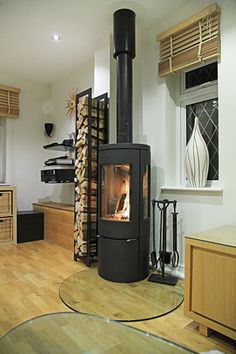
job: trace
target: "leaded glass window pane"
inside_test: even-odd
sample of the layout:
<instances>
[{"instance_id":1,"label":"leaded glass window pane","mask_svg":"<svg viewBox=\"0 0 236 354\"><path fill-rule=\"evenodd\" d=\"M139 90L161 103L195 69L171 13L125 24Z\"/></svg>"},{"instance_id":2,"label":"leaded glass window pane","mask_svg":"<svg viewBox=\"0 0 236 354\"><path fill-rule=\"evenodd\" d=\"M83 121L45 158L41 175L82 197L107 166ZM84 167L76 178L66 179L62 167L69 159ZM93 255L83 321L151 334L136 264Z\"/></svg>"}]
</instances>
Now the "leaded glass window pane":
<instances>
[{"instance_id":1,"label":"leaded glass window pane","mask_svg":"<svg viewBox=\"0 0 236 354\"><path fill-rule=\"evenodd\" d=\"M214 98L212 99L192 104L186 106L186 142L188 142L191 136L194 125L194 122L196 115L199 119L199 124L201 133L207 145L209 153L209 165L208 180L218 180L219 177L218 172L219 149L218 148L218 131L219 133L218 124L218 98Z\"/></svg>"},{"instance_id":2,"label":"leaded glass window pane","mask_svg":"<svg viewBox=\"0 0 236 354\"><path fill-rule=\"evenodd\" d=\"M187 89L209 82L217 80L217 63L215 62L210 64L209 64L194 70L188 71L185 75L185 89Z\"/></svg>"}]
</instances>

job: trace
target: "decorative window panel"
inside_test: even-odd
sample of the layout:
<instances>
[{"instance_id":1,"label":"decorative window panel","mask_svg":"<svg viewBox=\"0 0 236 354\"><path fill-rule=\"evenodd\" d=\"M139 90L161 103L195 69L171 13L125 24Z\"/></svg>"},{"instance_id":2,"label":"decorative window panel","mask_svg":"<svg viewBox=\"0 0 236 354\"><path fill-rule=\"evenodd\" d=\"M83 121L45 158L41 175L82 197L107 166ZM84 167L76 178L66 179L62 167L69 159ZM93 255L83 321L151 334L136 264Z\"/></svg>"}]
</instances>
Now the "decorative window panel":
<instances>
[{"instance_id":1,"label":"decorative window panel","mask_svg":"<svg viewBox=\"0 0 236 354\"><path fill-rule=\"evenodd\" d=\"M20 89L6 86L0 85L0 116L5 117L10 117L15 118L19 117L19 97Z\"/></svg>"},{"instance_id":2,"label":"decorative window panel","mask_svg":"<svg viewBox=\"0 0 236 354\"><path fill-rule=\"evenodd\" d=\"M212 99L192 104L186 106L186 142L187 144L191 136L194 125L195 115L199 118L200 131L206 143L209 153L209 168L207 180L218 180L218 161L219 157L218 148L218 98L214 98Z\"/></svg>"},{"instance_id":3,"label":"decorative window panel","mask_svg":"<svg viewBox=\"0 0 236 354\"><path fill-rule=\"evenodd\" d=\"M6 178L6 118L1 118L0 116L0 183L3 182L5 182ZM0 209L1 211L1 207Z\"/></svg>"},{"instance_id":4,"label":"decorative window panel","mask_svg":"<svg viewBox=\"0 0 236 354\"><path fill-rule=\"evenodd\" d=\"M218 78L217 65L217 61L213 63L209 64L191 71L186 72L185 77L185 89L189 89L197 86L206 84L207 83L211 83L217 80Z\"/></svg>"},{"instance_id":5,"label":"decorative window panel","mask_svg":"<svg viewBox=\"0 0 236 354\"><path fill-rule=\"evenodd\" d=\"M207 60L218 57L220 54L220 38L219 27L220 29L219 20L220 10L218 4L213 4L197 14L182 22L173 28L162 33L157 36L157 41L160 42L160 52L159 73L161 77L171 73Z\"/></svg>"}]
</instances>

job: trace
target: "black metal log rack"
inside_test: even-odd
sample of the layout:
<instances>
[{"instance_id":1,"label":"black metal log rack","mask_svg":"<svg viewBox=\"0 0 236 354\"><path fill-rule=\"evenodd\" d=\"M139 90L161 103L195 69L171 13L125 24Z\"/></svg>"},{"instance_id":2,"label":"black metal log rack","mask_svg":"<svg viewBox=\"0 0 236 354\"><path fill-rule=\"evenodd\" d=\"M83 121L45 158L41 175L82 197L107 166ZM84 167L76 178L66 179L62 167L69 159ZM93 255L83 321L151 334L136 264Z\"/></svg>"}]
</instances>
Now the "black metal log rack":
<instances>
[{"instance_id":1,"label":"black metal log rack","mask_svg":"<svg viewBox=\"0 0 236 354\"><path fill-rule=\"evenodd\" d=\"M92 99L92 89L90 88L82 92L81 92L76 95L76 126L75 128L77 140L79 133L77 126L78 114L78 106L80 98L88 96L88 126L87 141L86 143L88 148L86 172L87 180L87 200L86 204L87 208L85 225L86 224L84 239L85 240L82 244L78 245L76 236L74 240L74 260L80 260L90 267L92 262L97 261L97 236L98 232L97 228L98 222L97 188L93 191L93 195L96 199L96 210L91 206L92 190L92 180L98 181L98 156L99 144L108 142L108 94L105 93ZM100 105L103 101L103 108L104 120L103 127L100 127L99 111L101 110ZM96 158L95 165L96 163L96 171L94 176L92 165L92 154L94 151ZM95 147L92 143L92 130L96 132L95 136L97 136ZM75 204L76 202L76 186L80 187L79 181L75 181ZM103 135L103 139L98 138L101 131ZM92 102L96 101L96 107L92 106ZM85 251L81 251L82 246L85 246ZM77 221L75 212L75 229ZM95 214L95 219L91 217ZM77 148L75 152L77 155ZM96 114L92 113L96 111ZM76 250L79 249L79 252Z\"/></svg>"}]
</instances>

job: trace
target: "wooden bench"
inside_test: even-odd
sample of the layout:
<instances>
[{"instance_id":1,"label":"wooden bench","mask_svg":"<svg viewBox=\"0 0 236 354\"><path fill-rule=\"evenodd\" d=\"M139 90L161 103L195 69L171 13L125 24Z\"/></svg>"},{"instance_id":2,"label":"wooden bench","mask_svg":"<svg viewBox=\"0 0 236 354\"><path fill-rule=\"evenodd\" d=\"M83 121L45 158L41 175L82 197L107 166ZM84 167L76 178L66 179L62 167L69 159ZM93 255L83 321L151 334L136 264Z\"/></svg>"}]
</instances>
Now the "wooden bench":
<instances>
[{"instance_id":1,"label":"wooden bench","mask_svg":"<svg viewBox=\"0 0 236 354\"><path fill-rule=\"evenodd\" d=\"M44 239L56 244L69 250L73 251L74 243L74 239L73 235L74 229L74 206L69 204L58 203L52 202L42 202L40 203L33 203L33 210L43 212L44 214Z\"/></svg>"}]
</instances>

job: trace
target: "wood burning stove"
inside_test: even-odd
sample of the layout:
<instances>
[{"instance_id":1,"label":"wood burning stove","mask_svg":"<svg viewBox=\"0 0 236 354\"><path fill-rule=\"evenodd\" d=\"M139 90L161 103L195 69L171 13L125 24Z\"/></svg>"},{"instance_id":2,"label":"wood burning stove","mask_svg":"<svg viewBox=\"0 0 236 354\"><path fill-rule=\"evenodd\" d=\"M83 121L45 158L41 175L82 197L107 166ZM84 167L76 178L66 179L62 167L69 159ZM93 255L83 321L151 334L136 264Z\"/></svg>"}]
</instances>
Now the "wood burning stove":
<instances>
[{"instance_id":1,"label":"wood burning stove","mask_svg":"<svg viewBox=\"0 0 236 354\"><path fill-rule=\"evenodd\" d=\"M115 47L114 56L117 61L117 144L110 144L100 145L99 154L99 183L98 248L98 272L105 279L118 282L132 282L144 279L149 273L149 247L150 225L150 146L132 143L132 60L135 56L135 15L133 11L126 9L122 9L114 12L114 39Z\"/></svg>"},{"instance_id":2,"label":"wood burning stove","mask_svg":"<svg viewBox=\"0 0 236 354\"><path fill-rule=\"evenodd\" d=\"M149 146L138 144L110 144L101 146L99 158L100 172L100 187L99 192L100 208L98 226L99 235L98 246L98 269L101 276L107 279L119 282L129 282L141 280L148 276L149 268L149 245L150 223L150 211L149 207L150 195L150 151Z\"/></svg>"}]
</instances>

